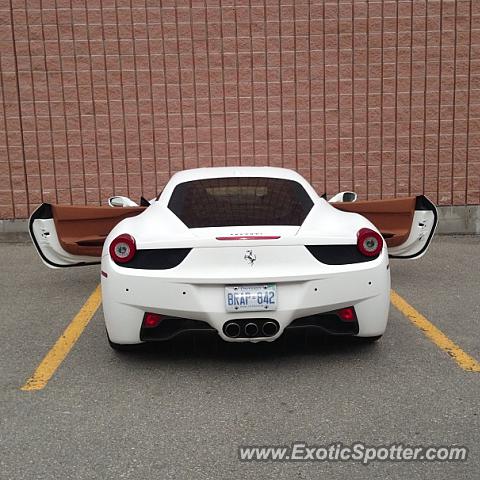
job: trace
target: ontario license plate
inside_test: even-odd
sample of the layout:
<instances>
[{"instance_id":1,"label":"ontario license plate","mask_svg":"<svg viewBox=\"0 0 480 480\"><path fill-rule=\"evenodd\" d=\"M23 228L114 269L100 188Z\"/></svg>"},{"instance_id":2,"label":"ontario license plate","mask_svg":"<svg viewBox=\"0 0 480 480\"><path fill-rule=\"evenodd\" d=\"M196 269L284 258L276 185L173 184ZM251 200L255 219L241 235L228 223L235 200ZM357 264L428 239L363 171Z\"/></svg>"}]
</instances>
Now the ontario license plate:
<instances>
[{"instance_id":1,"label":"ontario license plate","mask_svg":"<svg viewBox=\"0 0 480 480\"><path fill-rule=\"evenodd\" d=\"M225 287L225 301L226 311L229 312L255 311L276 310L277 301L276 284L264 284L262 285L247 285L229 286Z\"/></svg>"}]
</instances>

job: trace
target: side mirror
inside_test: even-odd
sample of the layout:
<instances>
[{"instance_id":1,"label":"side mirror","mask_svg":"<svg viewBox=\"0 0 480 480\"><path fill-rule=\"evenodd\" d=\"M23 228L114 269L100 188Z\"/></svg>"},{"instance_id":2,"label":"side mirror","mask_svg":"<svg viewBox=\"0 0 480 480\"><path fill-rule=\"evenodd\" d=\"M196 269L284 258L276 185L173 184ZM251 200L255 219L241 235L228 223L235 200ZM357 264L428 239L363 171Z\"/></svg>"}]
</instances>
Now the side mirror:
<instances>
[{"instance_id":1,"label":"side mirror","mask_svg":"<svg viewBox=\"0 0 480 480\"><path fill-rule=\"evenodd\" d=\"M342 192L338 193L331 198L330 197L329 203L342 202L355 202L357 199L357 194L354 192L348 191L344 191L346 192Z\"/></svg>"},{"instance_id":2,"label":"side mirror","mask_svg":"<svg viewBox=\"0 0 480 480\"><path fill-rule=\"evenodd\" d=\"M109 197L108 201L108 205L112 207L132 207L139 206L135 202L127 197L121 196L112 196L114 197Z\"/></svg>"}]
</instances>

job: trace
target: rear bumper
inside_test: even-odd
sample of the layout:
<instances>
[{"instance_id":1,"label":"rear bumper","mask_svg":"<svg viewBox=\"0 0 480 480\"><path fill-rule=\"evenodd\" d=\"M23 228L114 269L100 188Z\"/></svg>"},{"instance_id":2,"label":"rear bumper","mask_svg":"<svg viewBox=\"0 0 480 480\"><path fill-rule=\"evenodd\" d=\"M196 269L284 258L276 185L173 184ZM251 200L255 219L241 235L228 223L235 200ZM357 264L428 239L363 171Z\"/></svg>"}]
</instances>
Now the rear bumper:
<instances>
[{"instance_id":1,"label":"rear bumper","mask_svg":"<svg viewBox=\"0 0 480 480\"><path fill-rule=\"evenodd\" d=\"M173 317L163 317L158 326L150 327L142 325L140 333L140 340L144 342L165 341L187 332L217 332L207 322ZM342 320L336 312L323 313L293 320L284 330L311 329L317 329L330 335L347 336L357 335L359 330L358 322L356 318L350 321ZM225 335L231 338L239 338L252 341L257 338L264 339L275 336L280 324L273 319L261 317L254 319L237 319L224 323L223 328ZM233 328L233 334L228 332Z\"/></svg>"},{"instance_id":2,"label":"rear bumper","mask_svg":"<svg viewBox=\"0 0 480 480\"><path fill-rule=\"evenodd\" d=\"M140 334L143 317L146 311L173 317L204 321L226 341L271 341L276 339L293 320L350 306L354 306L357 315L359 336L375 336L384 333L388 316L390 284L390 274L385 250L378 259L362 264L337 266L318 264L317 268L311 268L307 271L288 269L281 275L274 271L272 275L253 277L253 270L248 270L249 277L242 277L242 271L233 278L231 270L226 276L224 271L214 272L208 268L196 275L181 267L166 271L134 270L120 267L112 262L108 256L102 258L102 284L103 304L106 326L111 340L116 343L137 343L141 341ZM225 310L224 285L277 283L277 311L230 313ZM223 325L231 319L271 318L278 322L280 328L276 335L268 338L228 338L223 331Z\"/></svg>"}]
</instances>

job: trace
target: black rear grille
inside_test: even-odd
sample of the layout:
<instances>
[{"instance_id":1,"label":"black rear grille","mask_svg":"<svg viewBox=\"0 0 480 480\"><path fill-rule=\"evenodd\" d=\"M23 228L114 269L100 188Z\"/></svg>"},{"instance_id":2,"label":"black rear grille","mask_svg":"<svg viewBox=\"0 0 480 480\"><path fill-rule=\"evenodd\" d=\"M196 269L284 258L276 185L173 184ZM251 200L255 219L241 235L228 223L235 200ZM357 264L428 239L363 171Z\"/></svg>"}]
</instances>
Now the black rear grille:
<instances>
[{"instance_id":1,"label":"black rear grille","mask_svg":"<svg viewBox=\"0 0 480 480\"><path fill-rule=\"evenodd\" d=\"M328 313L318 314L299 318L292 321L286 328L285 330L301 328L318 328L326 333L334 335L353 335L358 334L359 328L358 322L357 320L349 322L342 321L335 313L330 312Z\"/></svg>"},{"instance_id":2,"label":"black rear grille","mask_svg":"<svg viewBox=\"0 0 480 480\"><path fill-rule=\"evenodd\" d=\"M310 245L306 246L309 252L320 262L330 265L337 265L367 262L378 258L378 255L370 257L364 256L358 249L356 244L349 244L345 245Z\"/></svg>"},{"instance_id":3,"label":"black rear grille","mask_svg":"<svg viewBox=\"0 0 480 480\"><path fill-rule=\"evenodd\" d=\"M138 250L132 260L128 262L120 264L121 267L140 269L157 270L164 270L176 267L182 263L182 262L187 256L191 250L190 248L179 248L177 249L148 249Z\"/></svg>"},{"instance_id":4,"label":"black rear grille","mask_svg":"<svg viewBox=\"0 0 480 480\"><path fill-rule=\"evenodd\" d=\"M140 333L140 338L142 341L167 340L186 332L191 332L206 331L215 332L215 329L206 322L198 320L187 319L174 317L164 317L156 328L146 328L142 326Z\"/></svg>"}]
</instances>

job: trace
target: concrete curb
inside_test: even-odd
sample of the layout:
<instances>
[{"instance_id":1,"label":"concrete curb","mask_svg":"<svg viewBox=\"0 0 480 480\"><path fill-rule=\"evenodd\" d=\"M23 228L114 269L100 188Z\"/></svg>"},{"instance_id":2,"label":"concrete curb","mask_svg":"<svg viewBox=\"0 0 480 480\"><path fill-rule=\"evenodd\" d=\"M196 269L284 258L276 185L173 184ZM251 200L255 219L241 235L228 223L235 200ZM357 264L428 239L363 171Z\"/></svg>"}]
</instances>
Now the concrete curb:
<instances>
[{"instance_id":1,"label":"concrete curb","mask_svg":"<svg viewBox=\"0 0 480 480\"><path fill-rule=\"evenodd\" d=\"M457 234L464 235L480 234L480 205L471 205L467 206L444 206L438 207L439 215L439 222L436 234L449 235ZM28 232L28 219L17 219L15 220L0 220L0 242L7 243L29 242L30 238Z\"/></svg>"},{"instance_id":2,"label":"concrete curb","mask_svg":"<svg viewBox=\"0 0 480 480\"><path fill-rule=\"evenodd\" d=\"M0 220L0 233L11 233L28 232L28 219L17 219L13 220Z\"/></svg>"},{"instance_id":3,"label":"concrete curb","mask_svg":"<svg viewBox=\"0 0 480 480\"><path fill-rule=\"evenodd\" d=\"M28 219L17 219L15 220L0 220L0 242L5 243L20 243L31 242L30 237L28 231Z\"/></svg>"},{"instance_id":4,"label":"concrete curb","mask_svg":"<svg viewBox=\"0 0 480 480\"><path fill-rule=\"evenodd\" d=\"M470 205L468 206L446 206L438 207L439 215L439 221L437 233L442 234L480 234L480 205Z\"/></svg>"}]
</instances>

